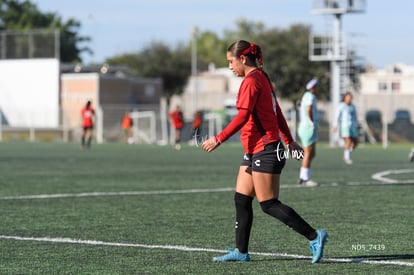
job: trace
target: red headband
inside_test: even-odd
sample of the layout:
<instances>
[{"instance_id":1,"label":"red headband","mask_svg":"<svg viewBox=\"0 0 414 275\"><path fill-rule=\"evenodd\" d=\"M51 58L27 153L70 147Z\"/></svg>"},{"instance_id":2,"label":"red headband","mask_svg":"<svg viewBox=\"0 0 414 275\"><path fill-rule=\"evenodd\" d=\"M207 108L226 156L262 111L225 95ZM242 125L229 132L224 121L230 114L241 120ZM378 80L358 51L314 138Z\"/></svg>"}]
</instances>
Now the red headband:
<instances>
[{"instance_id":1,"label":"red headband","mask_svg":"<svg viewBox=\"0 0 414 275\"><path fill-rule=\"evenodd\" d=\"M255 56L256 55L257 55L257 48L258 46L253 43L251 43L249 47L250 48L245 49L239 56L240 57L242 55L246 55L250 53ZM257 57L260 65L262 66L263 65L261 52L258 57Z\"/></svg>"}]
</instances>

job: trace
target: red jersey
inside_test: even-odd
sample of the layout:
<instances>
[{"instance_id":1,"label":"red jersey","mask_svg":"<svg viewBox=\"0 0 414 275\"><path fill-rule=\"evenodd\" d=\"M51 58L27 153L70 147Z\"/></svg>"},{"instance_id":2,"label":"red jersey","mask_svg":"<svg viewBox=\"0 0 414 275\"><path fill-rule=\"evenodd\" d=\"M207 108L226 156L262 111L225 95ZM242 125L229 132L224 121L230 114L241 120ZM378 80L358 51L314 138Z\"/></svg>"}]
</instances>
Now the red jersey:
<instances>
[{"instance_id":1,"label":"red jersey","mask_svg":"<svg viewBox=\"0 0 414 275\"><path fill-rule=\"evenodd\" d=\"M131 117L128 115L124 115L123 119L122 120L122 129L126 130L131 128L132 124L133 126L133 121Z\"/></svg>"},{"instance_id":2,"label":"red jersey","mask_svg":"<svg viewBox=\"0 0 414 275\"><path fill-rule=\"evenodd\" d=\"M93 125L93 117L95 113L93 108L91 107L87 108L85 107L81 109L81 114L83 121L83 127L92 127Z\"/></svg>"},{"instance_id":3,"label":"red jersey","mask_svg":"<svg viewBox=\"0 0 414 275\"><path fill-rule=\"evenodd\" d=\"M200 128L202 123L202 120L201 113L197 112L192 123L192 127L193 129Z\"/></svg>"},{"instance_id":4,"label":"red jersey","mask_svg":"<svg viewBox=\"0 0 414 275\"><path fill-rule=\"evenodd\" d=\"M218 142L222 142L233 134L241 127L241 142L246 153L250 154L254 154L264 150L264 146L272 142L280 140L280 133L286 144L290 143L293 139L285 119L282 113L279 105L273 94L273 90L270 82L262 70L256 69L248 74L242 82L239 91L236 106L240 113L249 115L245 118L240 118L236 117L235 120L240 120L240 123L231 123L217 136Z\"/></svg>"},{"instance_id":5,"label":"red jersey","mask_svg":"<svg viewBox=\"0 0 414 275\"><path fill-rule=\"evenodd\" d=\"M181 111L177 111L177 110L170 113L170 117L172 121L174 128L179 129L183 128L184 124L183 119L183 115Z\"/></svg>"}]
</instances>

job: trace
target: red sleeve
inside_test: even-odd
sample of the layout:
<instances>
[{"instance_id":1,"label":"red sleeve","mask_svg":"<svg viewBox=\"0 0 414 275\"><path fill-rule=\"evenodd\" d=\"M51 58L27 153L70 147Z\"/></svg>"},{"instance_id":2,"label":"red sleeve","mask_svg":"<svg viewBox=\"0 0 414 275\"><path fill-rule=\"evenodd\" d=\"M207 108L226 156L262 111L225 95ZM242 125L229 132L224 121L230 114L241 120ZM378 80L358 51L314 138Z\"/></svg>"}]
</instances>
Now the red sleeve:
<instances>
[{"instance_id":1,"label":"red sleeve","mask_svg":"<svg viewBox=\"0 0 414 275\"><path fill-rule=\"evenodd\" d=\"M292 136L289 128L285 118L282 112L279 104L277 100L276 103L276 111L278 123L279 131L283 139L285 144L287 145L293 141L294 140Z\"/></svg>"},{"instance_id":2,"label":"red sleeve","mask_svg":"<svg viewBox=\"0 0 414 275\"><path fill-rule=\"evenodd\" d=\"M237 106L236 106L239 110L242 109L247 109L251 112L252 112L256 104L257 98L259 94L259 91L262 89L261 82L252 76L247 76L243 81L240 87L237 102Z\"/></svg>"},{"instance_id":3,"label":"red sleeve","mask_svg":"<svg viewBox=\"0 0 414 275\"><path fill-rule=\"evenodd\" d=\"M240 130L246 123L248 120L250 115L250 111L246 109L240 109L239 108L238 113L234 119L230 122L224 130L215 137L216 140L219 144L224 142L225 141Z\"/></svg>"}]
</instances>

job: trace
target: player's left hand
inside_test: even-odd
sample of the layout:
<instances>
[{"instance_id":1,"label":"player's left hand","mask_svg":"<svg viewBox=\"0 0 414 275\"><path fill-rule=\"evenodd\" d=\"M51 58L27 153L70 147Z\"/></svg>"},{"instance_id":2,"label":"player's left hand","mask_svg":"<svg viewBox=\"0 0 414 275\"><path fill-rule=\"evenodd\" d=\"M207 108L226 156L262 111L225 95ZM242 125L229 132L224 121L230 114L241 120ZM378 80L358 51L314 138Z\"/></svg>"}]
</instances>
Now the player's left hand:
<instances>
[{"instance_id":1,"label":"player's left hand","mask_svg":"<svg viewBox=\"0 0 414 275\"><path fill-rule=\"evenodd\" d=\"M292 157L293 158L299 160L304 158L304 150L300 145L295 142L297 141L292 141L288 146L289 151Z\"/></svg>"},{"instance_id":2,"label":"player's left hand","mask_svg":"<svg viewBox=\"0 0 414 275\"><path fill-rule=\"evenodd\" d=\"M219 143L217 142L215 137L212 137L203 142L201 146L204 151L210 152L214 150L214 149L218 147Z\"/></svg>"}]
</instances>

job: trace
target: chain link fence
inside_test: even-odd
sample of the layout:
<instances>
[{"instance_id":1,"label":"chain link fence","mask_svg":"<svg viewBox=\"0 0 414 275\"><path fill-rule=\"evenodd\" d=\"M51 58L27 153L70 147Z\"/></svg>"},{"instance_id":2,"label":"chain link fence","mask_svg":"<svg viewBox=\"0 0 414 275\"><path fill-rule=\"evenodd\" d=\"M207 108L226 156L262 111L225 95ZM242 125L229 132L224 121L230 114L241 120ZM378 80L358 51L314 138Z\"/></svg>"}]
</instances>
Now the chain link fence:
<instances>
[{"instance_id":1,"label":"chain link fence","mask_svg":"<svg viewBox=\"0 0 414 275\"><path fill-rule=\"evenodd\" d=\"M60 30L41 29L36 30L22 31L0 31L0 59L22 59L45 58L55 58L59 59L60 55Z\"/></svg>"}]
</instances>

